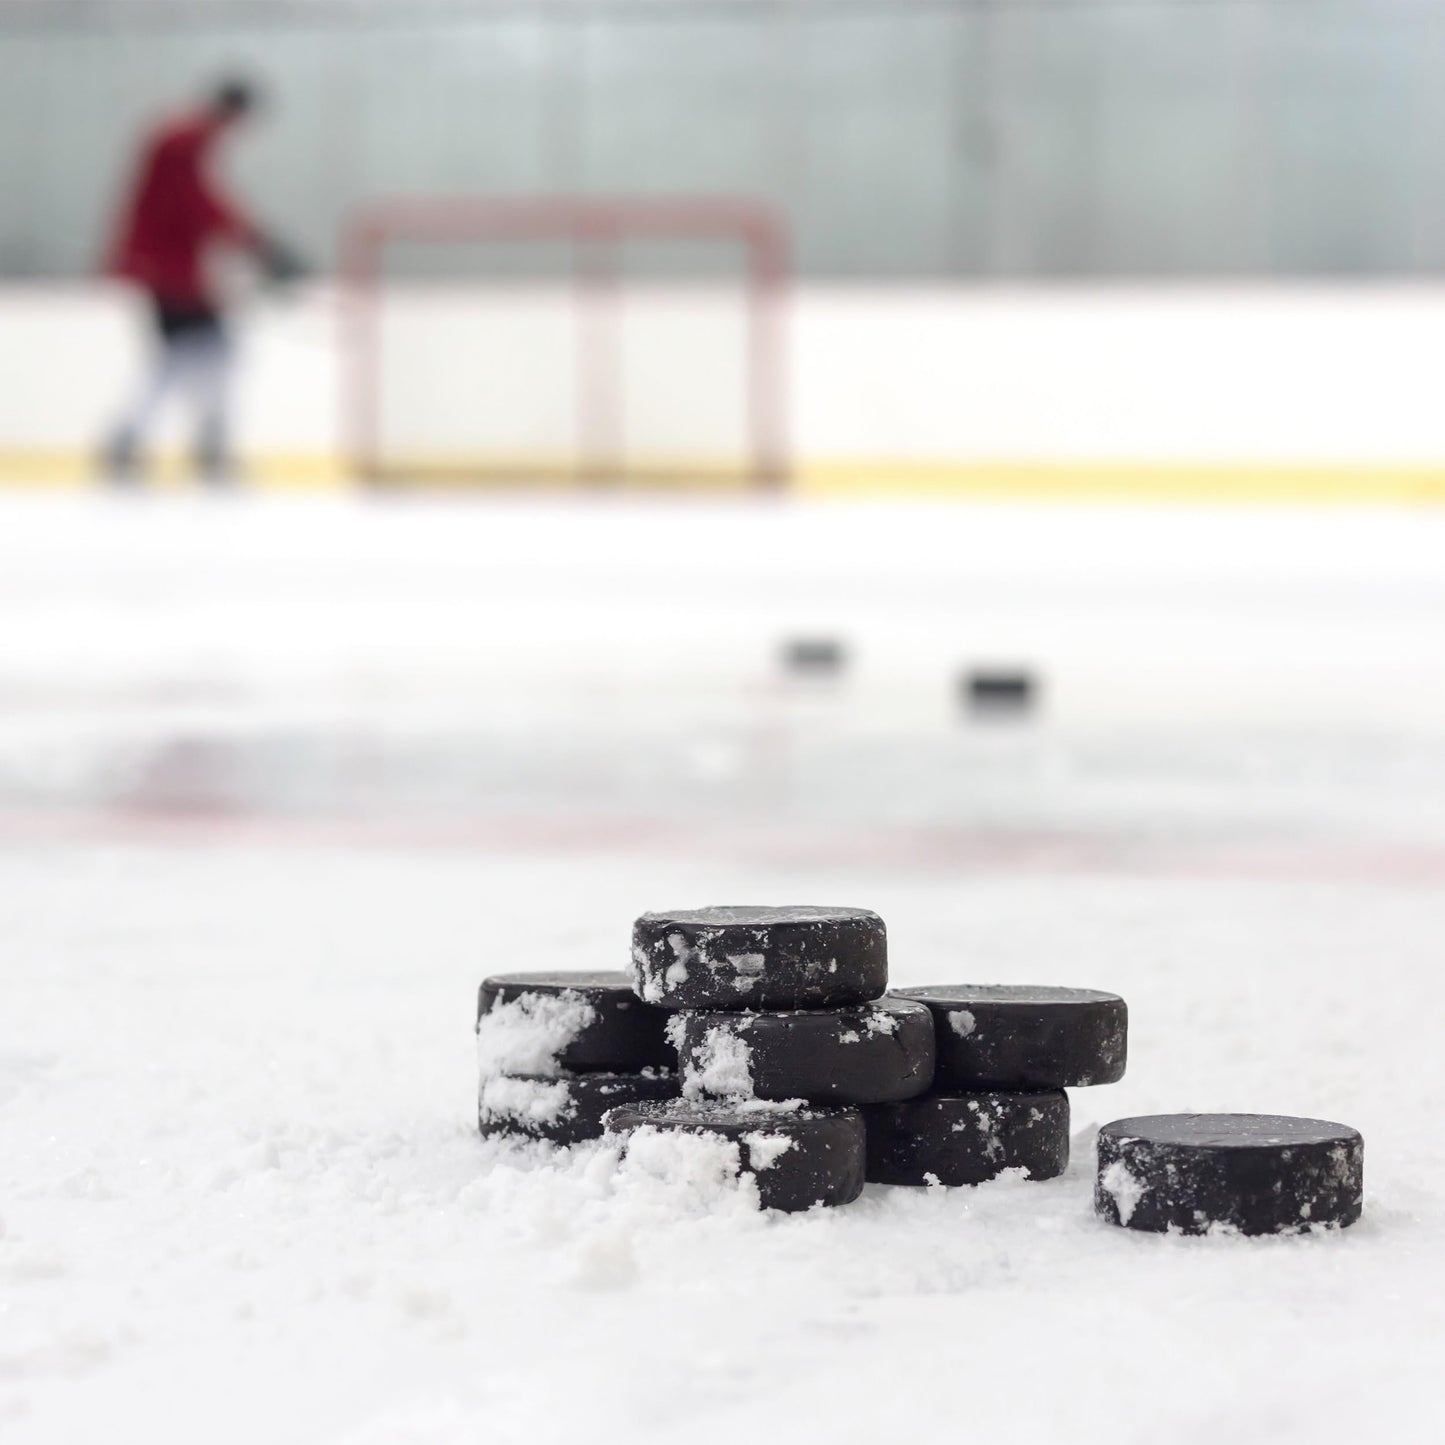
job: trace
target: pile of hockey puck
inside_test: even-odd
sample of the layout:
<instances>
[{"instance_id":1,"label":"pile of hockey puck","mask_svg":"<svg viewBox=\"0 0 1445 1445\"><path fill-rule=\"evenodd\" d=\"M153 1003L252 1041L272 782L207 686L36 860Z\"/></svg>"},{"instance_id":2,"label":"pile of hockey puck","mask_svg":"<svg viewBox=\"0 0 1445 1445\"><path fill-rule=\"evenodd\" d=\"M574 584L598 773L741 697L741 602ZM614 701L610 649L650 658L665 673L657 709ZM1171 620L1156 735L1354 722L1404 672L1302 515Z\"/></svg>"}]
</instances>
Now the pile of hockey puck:
<instances>
[{"instance_id":1,"label":"pile of hockey puck","mask_svg":"<svg viewBox=\"0 0 1445 1445\"><path fill-rule=\"evenodd\" d=\"M640 1131L713 1135L734 1147L737 1171L755 1181L761 1206L789 1210L848 1203L868 1181L889 1184L975 1184L1015 1168L1035 1180L1057 1176L1069 1162L1069 1087L1114 1081L1124 1073L1128 1012L1119 996L1076 989L951 986L887 992L887 938L882 918L863 909L727 907L644 915L634 924L631 974L518 974L487 979L479 996L478 1031L482 1075L479 1120L483 1134L506 1133L570 1144L608 1132L626 1143Z\"/></svg>"}]
</instances>

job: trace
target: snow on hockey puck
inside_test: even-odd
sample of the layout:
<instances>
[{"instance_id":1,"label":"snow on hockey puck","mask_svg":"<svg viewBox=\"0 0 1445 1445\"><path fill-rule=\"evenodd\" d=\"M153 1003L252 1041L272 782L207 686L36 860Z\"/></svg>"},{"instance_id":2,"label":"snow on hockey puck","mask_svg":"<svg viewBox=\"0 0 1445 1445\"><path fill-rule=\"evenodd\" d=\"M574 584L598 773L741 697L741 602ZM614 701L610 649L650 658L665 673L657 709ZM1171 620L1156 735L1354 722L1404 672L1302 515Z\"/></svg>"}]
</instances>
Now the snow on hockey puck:
<instances>
[{"instance_id":1,"label":"snow on hockey puck","mask_svg":"<svg viewBox=\"0 0 1445 1445\"><path fill-rule=\"evenodd\" d=\"M1126 1062L1127 1008L1123 999L1112 993L1057 987L992 985L950 985L896 990L899 996L924 1002L934 1013L937 1036L936 1088L965 1091L983 1088L1054 1089L1115 1082L1123 1076Z\"/></svg>"},{"instance_id":2,"label":"snow on hockey puck","mask_svg":"<svg viewBox=\"0 0 1445 1445\"><path fill-rule=\"evenodd\" d=\"M484 1072L545 1075L562 1070L603 1069L630 1072L675 1065L675 1055L665 1036L666 1014L638 1000L629 974L618 971L532 972L496 975L485 979L479 990L477 1020L479 1058Z\"/></svg>"},{"instance_id":3,"label":"snow on hockey puck","mask_svg":"<svg viewBox=\"0 0 1445 1445\"><path fill-rule=\"evenodd\" d=\"M885 996L872 1003L843 1009L752 1013L702 1012L679 1014L673 1031L679 1042L684 1094L776 1100L804 1099L817 1104L859 1104L914 1098L929 1088L934 1072L934 1022L930 1011L922 1003Z\"/></svg>"},{"instance_id":4,"label":"snow on hockey puck","mask_svg":"<svg viewBox=\"0 0 1445 1445\"><path fill-rule=\"evenodd\" d=\"M501 1074L482 1077L477 1118L482 1135L512 1134L567 1145L598 1137L604 1132L603 1119L608 1110L645 1101L663 1101L675 1098L679 1090L677 1075L664 1069L642 1073L599 1072L536 1076Z\"/></svg>"},{"instance_id":5,"label":"snow on hockey puck","mask_svg":"<svg viewBox=\"0 0 1445 1445\"><path fill-rule=\"evenodd\" d=\"M999 1176L1004 1170L1020 1168L1036 1181L1056 1177L1068 1166L1070 1105L1063 1090L1031 1092L992 1091L929 1096L905 1102L865 1107L868 1182L917 1185L933 1182L949 1186L977 1184Z\"/></svg>"},{"instance_id":6,"label":"snow on hockey puck","mask_svg":"<svg viewBox=\"0 0 1445 1445\"><path fill-rule=\"evenodd\" d=\"M1362 1210L1363 1137L1343 1124L1313 1119L1251 1114L1180 1114L1127 1118L1106 1125L1099 1131L1095 1211L1105 1220L1134 1230L1199 1234L1217 1230L1254 1236L1354 1224Z\"/></svg>"},{"instance_id":7,"label":"snow on hockey puck","mask_svg":"<svg viewBox=\"0 0 1445 1445\"><path fill-rule=\"evenodd\" d=\"M716 1136L737 1146L736 1173L755 1180L761 1207L789 1211L845 1204L858 1197L864 1182L864 1129L862 1117L856 1109L781 1108L755 1103L750 1106L681 1100L669 1103L645 1103L614 1109L606 1118L608 1133L633 1136L626 1147L630 1153L641 1143L645 1149L655 1142L654 1132Z\"/></svg>"},{"instance_id":8,"label":"snow on hockey puck","mask_svg":"<svg viewBox=\"0 0 1445 1445\"><path fill-rule=\"evenodd\" d=\"M886 931L882 919L870 910L853 908L739 906L644 914L634 924L632 953L636 991L646 1002L674 1009L776 1009L817 1008L863 1003L880 995L888 984Z\"/></svg>"}]
</instances>

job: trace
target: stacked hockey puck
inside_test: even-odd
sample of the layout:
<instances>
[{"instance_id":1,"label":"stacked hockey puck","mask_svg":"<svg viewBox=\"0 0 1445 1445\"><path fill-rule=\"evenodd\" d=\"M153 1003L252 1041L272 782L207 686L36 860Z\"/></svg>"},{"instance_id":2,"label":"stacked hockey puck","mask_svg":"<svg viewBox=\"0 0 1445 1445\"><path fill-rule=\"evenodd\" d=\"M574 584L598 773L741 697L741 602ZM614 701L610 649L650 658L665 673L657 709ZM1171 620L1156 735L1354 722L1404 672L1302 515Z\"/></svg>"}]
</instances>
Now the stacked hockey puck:
<instances>
[{"instance_id":1,"label":"stacked hockey puck","mask_svg":"<svg viewBox=\"0 0 1445 1445\"><path fill-rule=\"evenodd\" d=\"M677 1097L676 1055L665 1035L666 1014L639 1001L627 972L519 973L485 979L479 991L476 1026L480 1070L479 1125L482 1134L514 1134L569 1145L600 1136L606 1111L622 1105Z\"/></svg>"},{"instance_id":2,"label":"stacked hockey puck","mask_svg":"<svg viewBox=\"0 0 1445 1445\"><path fill-rule=\"evenodd\" d=\"M867 1110L868 1178L872 1183L974 1185L1010 1169L1022 1169L1033 1180L1060 1175L1068 1165L1070 1110L1066 1089L1117 1081L1124 1073L1127 1049L1127 1009L1123 999L1111 993L1061 987L960 985L905 989L897 996L927 1006L936 1029L936 1069L928 1094L905 1102L877 1105Z\"/></svg>"},{"instance_id":3,"label":"stacked hockey puck","mask_svg":"<svg viewBox=\"0 0 1445 1445\"><path fill-rule=\"evenodd\" d=\"M1070 988L954 985L886 992L888 963L884 921L861 909L733 907L644 915L634 924L632 973L525 973L488 978L477 1000L481 1131L573 1144L608 1133L670 1169L669 1147L685 1136L711 1139L732 1175L754 1181L761 1206L788 1211L848 1203L869 1183L975 1185L1014 1168L1037 1180L1060 1175L1069 1158L1069 1088L1116 1081L1127 1062L1127 1008L1118 995ZM1268 1234L1349 1225L1361 1216L1363 1144L1357 1130L1325 1121L1266 1115L1182 1115L1124 1118L1099 1133L1095 1208L1109 1223L1151 1232ZM698 1157L683 1148L674 1157L685 1172Z\"/></svg>"},{"instance_id":4,"label":"stacked hockey puck","mask_svg":"<svg viewBox=\"0 0 1445 1445\"><path fill-rule=\"evenodd\" d=\"M678 1050L684 1100L615 1111L606 1122L617 1133L641 1126L723 1131L738 1139L761 1127L788 1140L786 1150L755 1172L764 1204L785 1209L848 1202L867 1181L892 1184L976 1184L1015 1167L1040 1180L1060 1174L1068 1162L1068 1087L1113 1081L1124 1073L1127 1021L1126 1005L1116 995L1069 989L945 987L887 993L887 942L883 920L867 910L807 908L716 908L641 917L634 928L634 966L639 996L676 1014L668 1032Z\"/></svg>"},{"instance_id":5,"label":"stacked hockey puck","mask_svg":"<svg viewBox=\"0 0 1445 1445\"><path fill-rule=\"evenodd\" d=\"M642 915L633 927L633 974L517 974L487 979L478 1004L481 1130L573 1144L600 1134L709 1135L727 1143L737 1173L755 1180L762 1207L792 1210L850 1202L868 1181L892 1184L975 1184L1014 1168L1040 1179L1060 1174L1068 1161L1069 1111L1064 1088L1117 1079L1124 1069L1126 1010L1118 996L1080 990L957 986L887 992L887 936L882 918L864 909L726 907Z\"/></svg>"},{"instance_id":6,"label":"stacked hockey puck","mask_svg":"<svg viewBox=\"0 0 1445 1445\"><path fill-rule=\"evenodd\" d=\"M670 1103L645 1103L612 1111L607 1130L624 1135L640 1130L717 1135L737 1146L737 1169L755 1179L761 1206L787 1210L848 1203L862 1191L865 1173L864 1120L859 1105L911 1097L926 1089L933 1072L934 1042L930 1015L918 1004L886 998L887 944L883 919L864 909L723 907L642 915L633 928L634 984L642 1000L673 1013L667 1032L679 1055L684 1099Z\"/></svg>"}]
</instances>

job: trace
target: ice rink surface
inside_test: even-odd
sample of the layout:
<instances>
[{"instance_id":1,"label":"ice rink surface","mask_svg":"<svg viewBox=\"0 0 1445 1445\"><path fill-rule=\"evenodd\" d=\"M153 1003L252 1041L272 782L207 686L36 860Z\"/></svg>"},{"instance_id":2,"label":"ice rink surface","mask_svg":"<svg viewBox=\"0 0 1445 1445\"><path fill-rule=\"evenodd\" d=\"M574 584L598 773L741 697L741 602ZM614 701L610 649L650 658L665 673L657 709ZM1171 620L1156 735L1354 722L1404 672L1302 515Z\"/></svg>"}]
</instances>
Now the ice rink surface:
<instances>
[{"instance_id":1,"label":"ice rink surface","mask_svg":"<svg viewBox=\"0 0 1445 1445\"><path fill-rule=\"evenodd\" d=\"M1445 1343L1445 1134L1438 1124L1445 981L1445 513L599 502L589 504L5 500L0 509L0 1437L9 1442L495 1442L982 1439L1017 1442L1429 1440L1445 1427L1437 1374ZM1130 1067L1122 1084L1073 1092L1075 1159L1064 1179L955 1190L881 1190L838 1212L764 1218L705 1188L666 1190L593 1145L558 1157L477 1139L471 1017L477 981L492 970L624 966L629 920L643 909L730 901L864 904L888 919L895 982L1054 982L1119 990L1131 1004ZM1189 1109L1302 1113L1353 1123L1366 1136L1365 1218L1346 1233L1275 1241L1153 1239L1096 1224L1090 1209L1091 1130L1120 1115ZM992 661L1036 668L1044 703L1028 721L971 720L955 702L958 669ZM777 648L798 634L844 638L851 661L832 682L787 677Z\"/></svg>"}]
</instances>

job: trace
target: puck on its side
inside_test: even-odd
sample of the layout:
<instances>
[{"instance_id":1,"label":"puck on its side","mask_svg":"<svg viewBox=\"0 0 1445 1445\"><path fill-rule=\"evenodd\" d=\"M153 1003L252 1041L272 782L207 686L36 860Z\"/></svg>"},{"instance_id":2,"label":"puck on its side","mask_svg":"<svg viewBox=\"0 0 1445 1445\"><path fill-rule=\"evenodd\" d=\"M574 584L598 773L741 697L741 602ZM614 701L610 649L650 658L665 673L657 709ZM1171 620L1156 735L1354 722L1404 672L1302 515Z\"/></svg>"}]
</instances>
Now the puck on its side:
<instances>
[{"instance_id":1,"label":"puck on its side","mask_svg":"<svg viewBox=\"0 0 1445 1445\"><path fill-rule=\"evenodd\" d=\"M604 1114L619 1106L677 1098L679 1087L676 1074L659 1070L645 1073L598 1072L561 1074L556 1076L495 1075L481 1079L478 1120L482 1135L514 1135L569 1145L602 1136Z\"/></svg>"},{"instance_id":2,"label":"puck on its side","mask_svg":"<svg viewBox=\"0 0 1445 1445\"><path fill-rule=\"evenodd\" d=\"M927 1090L933 1078L935 1040L932 1014L922 1003L885 996L872 1003L836 1010L800 1010L766 1013L691 1012L678 1015L684 1093L722 1097L754 1097L766 1100L804 1099L817 1104L862 1104L914 1098Z\"/></svg>"},{"instance_id":3,"label":"puck on its side","mask_svg":"<svg viewBox=\"0 0 1445 1445\"><path fill-rule=\"evenodd\" d=\"M1334 1122L1284 1116L1237 1114L1182 1114L1126 1118L1103 1126L1099 1132L1095 1210L1105 1220L1134 1230L1201 1234L1217 1228L1250 1236L1352 1225L1360 1217L1362 1206L1363 1140L1357 1130Z\"/></svg>"},{"instance_id":4,"label":"puck on its side","mask_svg":"<svg viewBox=\"0 0 1445 1445\"><path fill-rule=\"evenodd\" d=\"M1055 1089L1115 1082L1124 1075L1127 1053L1127 1006L1122 998L1112 993L1060 987L997 985L949 985L897 990L898 995L923 1002L933 1011L937 1034L936 1088L942 1091L985 1089Z\"/></svg>"},{"instance_id":5,"label":"puck on its side","mask_svg":"<svg viewBox=\"0 0 1445 1445\"><path fill-rule=\"evenodd\" d=\"M638 1000L629 974L621 971L527 972L489 976L479 988L477 1019L479 1054L485 1072L546 1075L560 1070L608 1070L626 1072L675 1066L675 1054L665 1038L666 1014Z\"/></svg>"},{"instance_id":6,"label":"puck on its side","mask_svg":"<svg viewBox=\"0 0 1445 1445\"><path fill-rule=\"evenodd\" d=\"M613 1109L605 1119L608 1133L626 1136L645 1129L717 1136L737 1146L737 1170L755 1179L761 1207L790 1212L805 1210L817 1205L837 1206L856 1199L864 1184L864 1125L860 1112L846 1108L782 1110L680 1100L669 1103L645 1103Z\"/></svg>"},{"instance_id":7,"label":"puck on its side","mask_svg":"<svg viewBox=\"0 0 1445 1445\"><path fill-rule=\"evenodd\" d=\"M1022 1167L1033 1180L1052 1179L1065 1171L1069 1156L1069 1102L1063 1090L1031 1092L992 1091L929 1096L901 1103L865 1107L868 1182L919 1186L933 1181L949 1186L978 1184L994 1178L1007 1169Z\"/></svg>"},{"instance_id":8,"label":"puck on its side","mask_svg":"<svg viewBox=\"0 0 1445 1445\"><path fill-rule=\"evenodd\" d=\"M990 714L1023 713L1031 710L1037 702L1039 689L1034 675L1023 669L971 669L961 676L959 686L961 700L970 710Z\"/></svg>"},{"instance_id":9,"label":"puck on its side","mask_svg":"<svg viewBox=\"0 0 1445 1445\"><path fill-rule=\"evenodd\" d=\"M854 908L731 906L641 915L634 924L632 942L634 985L641 999L665 1008L721 1010L819 1008L863 1003L880 995L887 986L887 947L884 921L870 910Z\"/></svg>"},{"instance_id":10,"label":"puck on its side","mask_svg":"<svg viewBox=\"0 0 1445 1445\"><path fill-rule=\"evenodd\" d=\"M831 675L841 672L846 662L846 649L839 639L815 636L794 638L787 641L782 648L782 661L787 671L811 675Z\"/></svg>"}]
</instances>

